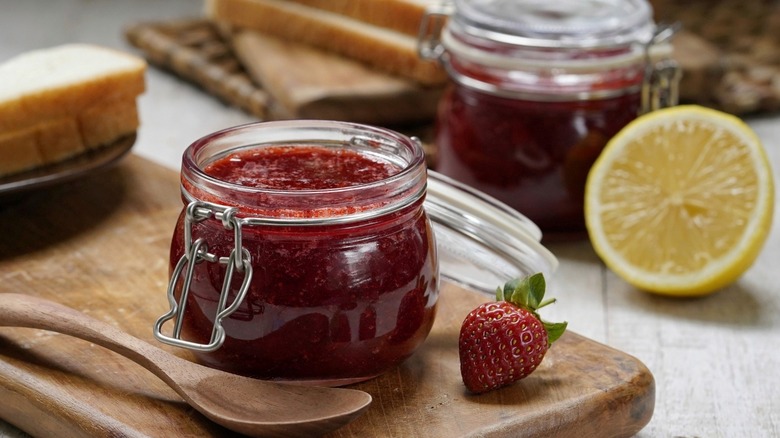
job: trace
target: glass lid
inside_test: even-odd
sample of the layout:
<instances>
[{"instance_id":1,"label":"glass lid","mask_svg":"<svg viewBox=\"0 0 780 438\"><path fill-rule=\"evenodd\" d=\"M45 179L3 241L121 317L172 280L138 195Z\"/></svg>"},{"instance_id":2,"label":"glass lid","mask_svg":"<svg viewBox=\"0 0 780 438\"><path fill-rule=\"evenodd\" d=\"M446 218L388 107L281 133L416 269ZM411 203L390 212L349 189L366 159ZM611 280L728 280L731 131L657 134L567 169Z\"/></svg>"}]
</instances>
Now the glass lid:
<instances>
[{"instance_id":1,"label":"glass lid","mask_svg":"<svg viewBox=\"0 0 780 438\"><path fill-rule=\"evenodd\" d=\"M433 171L428 171L428 182L425 209L431 218L436 239L441 277L465 287L493 294L497 287L514 278L541 272L550 280L558 265L558 261L552 253L540 243L542 235L538 227L526 217L496 199Z\"/></svg>"},{"instance_id":2,"label":"glass lid","mask_svg":"<svg viewBox=\"0 0 780 438\"><path fill-rule=\"evenodd\" d=\"M542 47L604 47L650 41L654 28L652 9L647 0L455 0L454 25L469 35L500 42Z\"/></svg>"}]
</instances>

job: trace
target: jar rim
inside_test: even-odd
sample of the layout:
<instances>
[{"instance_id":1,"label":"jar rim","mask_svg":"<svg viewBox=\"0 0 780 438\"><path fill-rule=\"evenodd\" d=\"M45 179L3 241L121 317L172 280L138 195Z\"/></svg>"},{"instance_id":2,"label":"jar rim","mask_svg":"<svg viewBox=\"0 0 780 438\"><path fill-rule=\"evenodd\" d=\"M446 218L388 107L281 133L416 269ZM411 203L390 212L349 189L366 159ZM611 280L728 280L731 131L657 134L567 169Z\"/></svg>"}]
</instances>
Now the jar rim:
<instances>
[{"instance_id":1,"label":"jar rim","mask_svg":"<svg viewBox=\"0 0 780 438\"><path fill-rule=\"evenodd\" d=\"M254 122L227 128L207 135L194 141L183 153L181 172L182 191L186 199L199 199L205 196L221 200L227 192L233 206L255 207L239 200L269 199L284 200L282 204L259 209L260 215L285 222L305 220L315 223L330 221L335 217L352 220L380 214L392 205L399 209L398 204L408 205L425 195L425 155L419 141L388 129L348 122L320 120L283 120ZM222 180L210 175L204 170L205 166L230 153L255 147L280 146L309 146L314 145L352 149L368 153L398 166L400 170L385 178L370 182L341 187L314 189L283 189L248 186ZM326 199L330 201L316 206L305 200L313 197L320 201ZM199 194L191 193L195 189Z\"/></svg>"}]
</instances>

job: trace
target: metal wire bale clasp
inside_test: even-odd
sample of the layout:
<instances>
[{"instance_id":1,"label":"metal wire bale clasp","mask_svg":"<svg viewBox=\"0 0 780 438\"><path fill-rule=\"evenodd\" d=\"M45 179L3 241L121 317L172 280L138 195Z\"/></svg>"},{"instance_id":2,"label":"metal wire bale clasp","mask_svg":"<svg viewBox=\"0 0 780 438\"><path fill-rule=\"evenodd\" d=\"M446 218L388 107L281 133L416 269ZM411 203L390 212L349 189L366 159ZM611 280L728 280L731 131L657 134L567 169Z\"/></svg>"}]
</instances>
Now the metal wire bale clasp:
<instances>
[{"instance_id":1,"label":"metal wire bale clasp","mask_svg":"<svg viewBox=\"0 0 780 438\"><path fill-rule=\"evenodd\" d=\"M646 67L645 78L642 89L642 113L647 113L652 111L677 105L679 98L679 82L682 72L680 66L675 60L668 58L655 62L651 59L653 47L668 42L680 29L680 23L667 24L659 25L650 41L645 46L645 59Z\"/></svg>"},{"instance_id":2,"label":"metal wire bale clasp","mask_svg":"<svg viewBox=\"0 0 780 438\"><path fill-rule=\"evenodd\" d=\"M168 285L167 294L170 308L169 312L159 318L154 327L154 335L160 342L197 351L208 352L216 350L221 347L225 339L225 331L221 324L223 320L236 311L246 296L252 275L251 254L242 246L242 222L236 215L238 208L228 207L201 201L193 201L187 206L184 221L184 253L175 266ZM227 266L219 298L210 339L208 345L181 339L181 331L195 266L204 261L210 263L217 263ZM208 244L202 237L193 241L192 230L193 225L211 218L221 221L224 229L234 231L234 246L228 257L222 257L208 252ZM227 302L234 271L244 275L242 283L233 302L228 307ZM162 327L168 320L175 320L171 337L162 333ZM183 282L179 301L175 297L175 291L180 278ZM185 272L183 279L181 273Z\"/></svg>"},{"instance_id":3,"label":"metal wire bale clasp","mask_svg":"<svg viewBox=\"0 0 780 438\"><path fill-rule=\"evenodd\" d=\"M417 42L418 55L422 58L436 60L441 58L444 53L444 48L441 42L440 35L449 17L454 13L455 9L454 4L450 1L445 1L439 4L432 4L427 7L418 31Z\"/></svg>"}]
</instances>

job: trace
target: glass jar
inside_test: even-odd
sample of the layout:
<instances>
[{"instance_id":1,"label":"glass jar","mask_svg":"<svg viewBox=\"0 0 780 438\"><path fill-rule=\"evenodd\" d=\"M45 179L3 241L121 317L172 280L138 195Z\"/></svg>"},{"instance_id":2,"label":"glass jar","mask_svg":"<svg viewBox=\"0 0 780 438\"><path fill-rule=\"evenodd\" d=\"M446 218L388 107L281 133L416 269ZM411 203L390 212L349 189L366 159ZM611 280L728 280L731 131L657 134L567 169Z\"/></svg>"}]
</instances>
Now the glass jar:
<instances>
[{"instance_id":1,"label":"glass jar","mask_svg":"<svg viewBox=\"0 0 780 438\"><path fill-rule=\"evenodd\" d=\"M670 46L665 42L674 30L670 28L655 28L650 7L644 0L576 0L539 2L535 0L456 0L443 9L431 9L421 32L420 52L423 56L440 59L449 74L451 81L440 103L436 121L437 171L493 196L529 217L550 238L584 236L583 198L585 181L590 167L610 138L642 112L676 103L677 67L669 60Z\"/></svg>"},{"instance_id":2,"label":"glass jar","mask_svg":"<svg viewBox=\"0 0 780 438\"><path fill-rule=\"evenodd\" d=\"M380 128L332 121L285 121L257 123L228 129L197 140L185 151L181 172L181 188L185 206L174 229L170 255L169 312L158 320L153 331L159 341L193 350L199 362L213 367L258 378L301 381L329 385L341 385L369 379L401 363L421 345L432 327L439 295L439 251L444 252L450 278L468 287L495 290L497 278L553 271L557 261L539 242L540 235L531 222L501 205L437 176L428 177L420 141ZM472 254L493 253L470 261L456 254L466 248L459 236L476 233L482 238L468 238ZM427 209L431 209L439 219L435 237ZM172 320L173 329L165 333L162 326ZM323 177L319 171L330 168L337 169ZM426 186L436 192L426 200ZM479 212L490 212L490 219L478 217ZM458 208L460 202L480 210ZM251 156L267 159L261 164Z\"/></svg>"}]
</instances>

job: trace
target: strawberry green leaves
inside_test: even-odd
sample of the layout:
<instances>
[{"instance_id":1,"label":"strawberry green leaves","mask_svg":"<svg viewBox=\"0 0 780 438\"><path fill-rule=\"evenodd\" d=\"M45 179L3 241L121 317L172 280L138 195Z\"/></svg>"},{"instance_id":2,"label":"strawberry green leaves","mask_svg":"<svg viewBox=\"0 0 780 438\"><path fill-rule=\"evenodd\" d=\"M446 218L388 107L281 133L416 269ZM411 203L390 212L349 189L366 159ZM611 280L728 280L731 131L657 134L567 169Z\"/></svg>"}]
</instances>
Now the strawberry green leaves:
<instances>
[{"instance_id":1,"label":"strawberry green leaves","mask_svg":"<svg viewBox=\"0 0 780 438\"><path fill-rule=\"evenodd\" d=\"M527 310L536 316L543 324L548 333L548 341L550 345L559 338L565 331L567 327L567 322L557 323L545 322L539 315L537 310L556 301L555 298L544 300L544 296L546 291L546 281L542 273L537 273L526 277L514 279L508 282L502 287L497 288L496 293L496 301L507 301Z\"/></svg>"}]
</instances>

